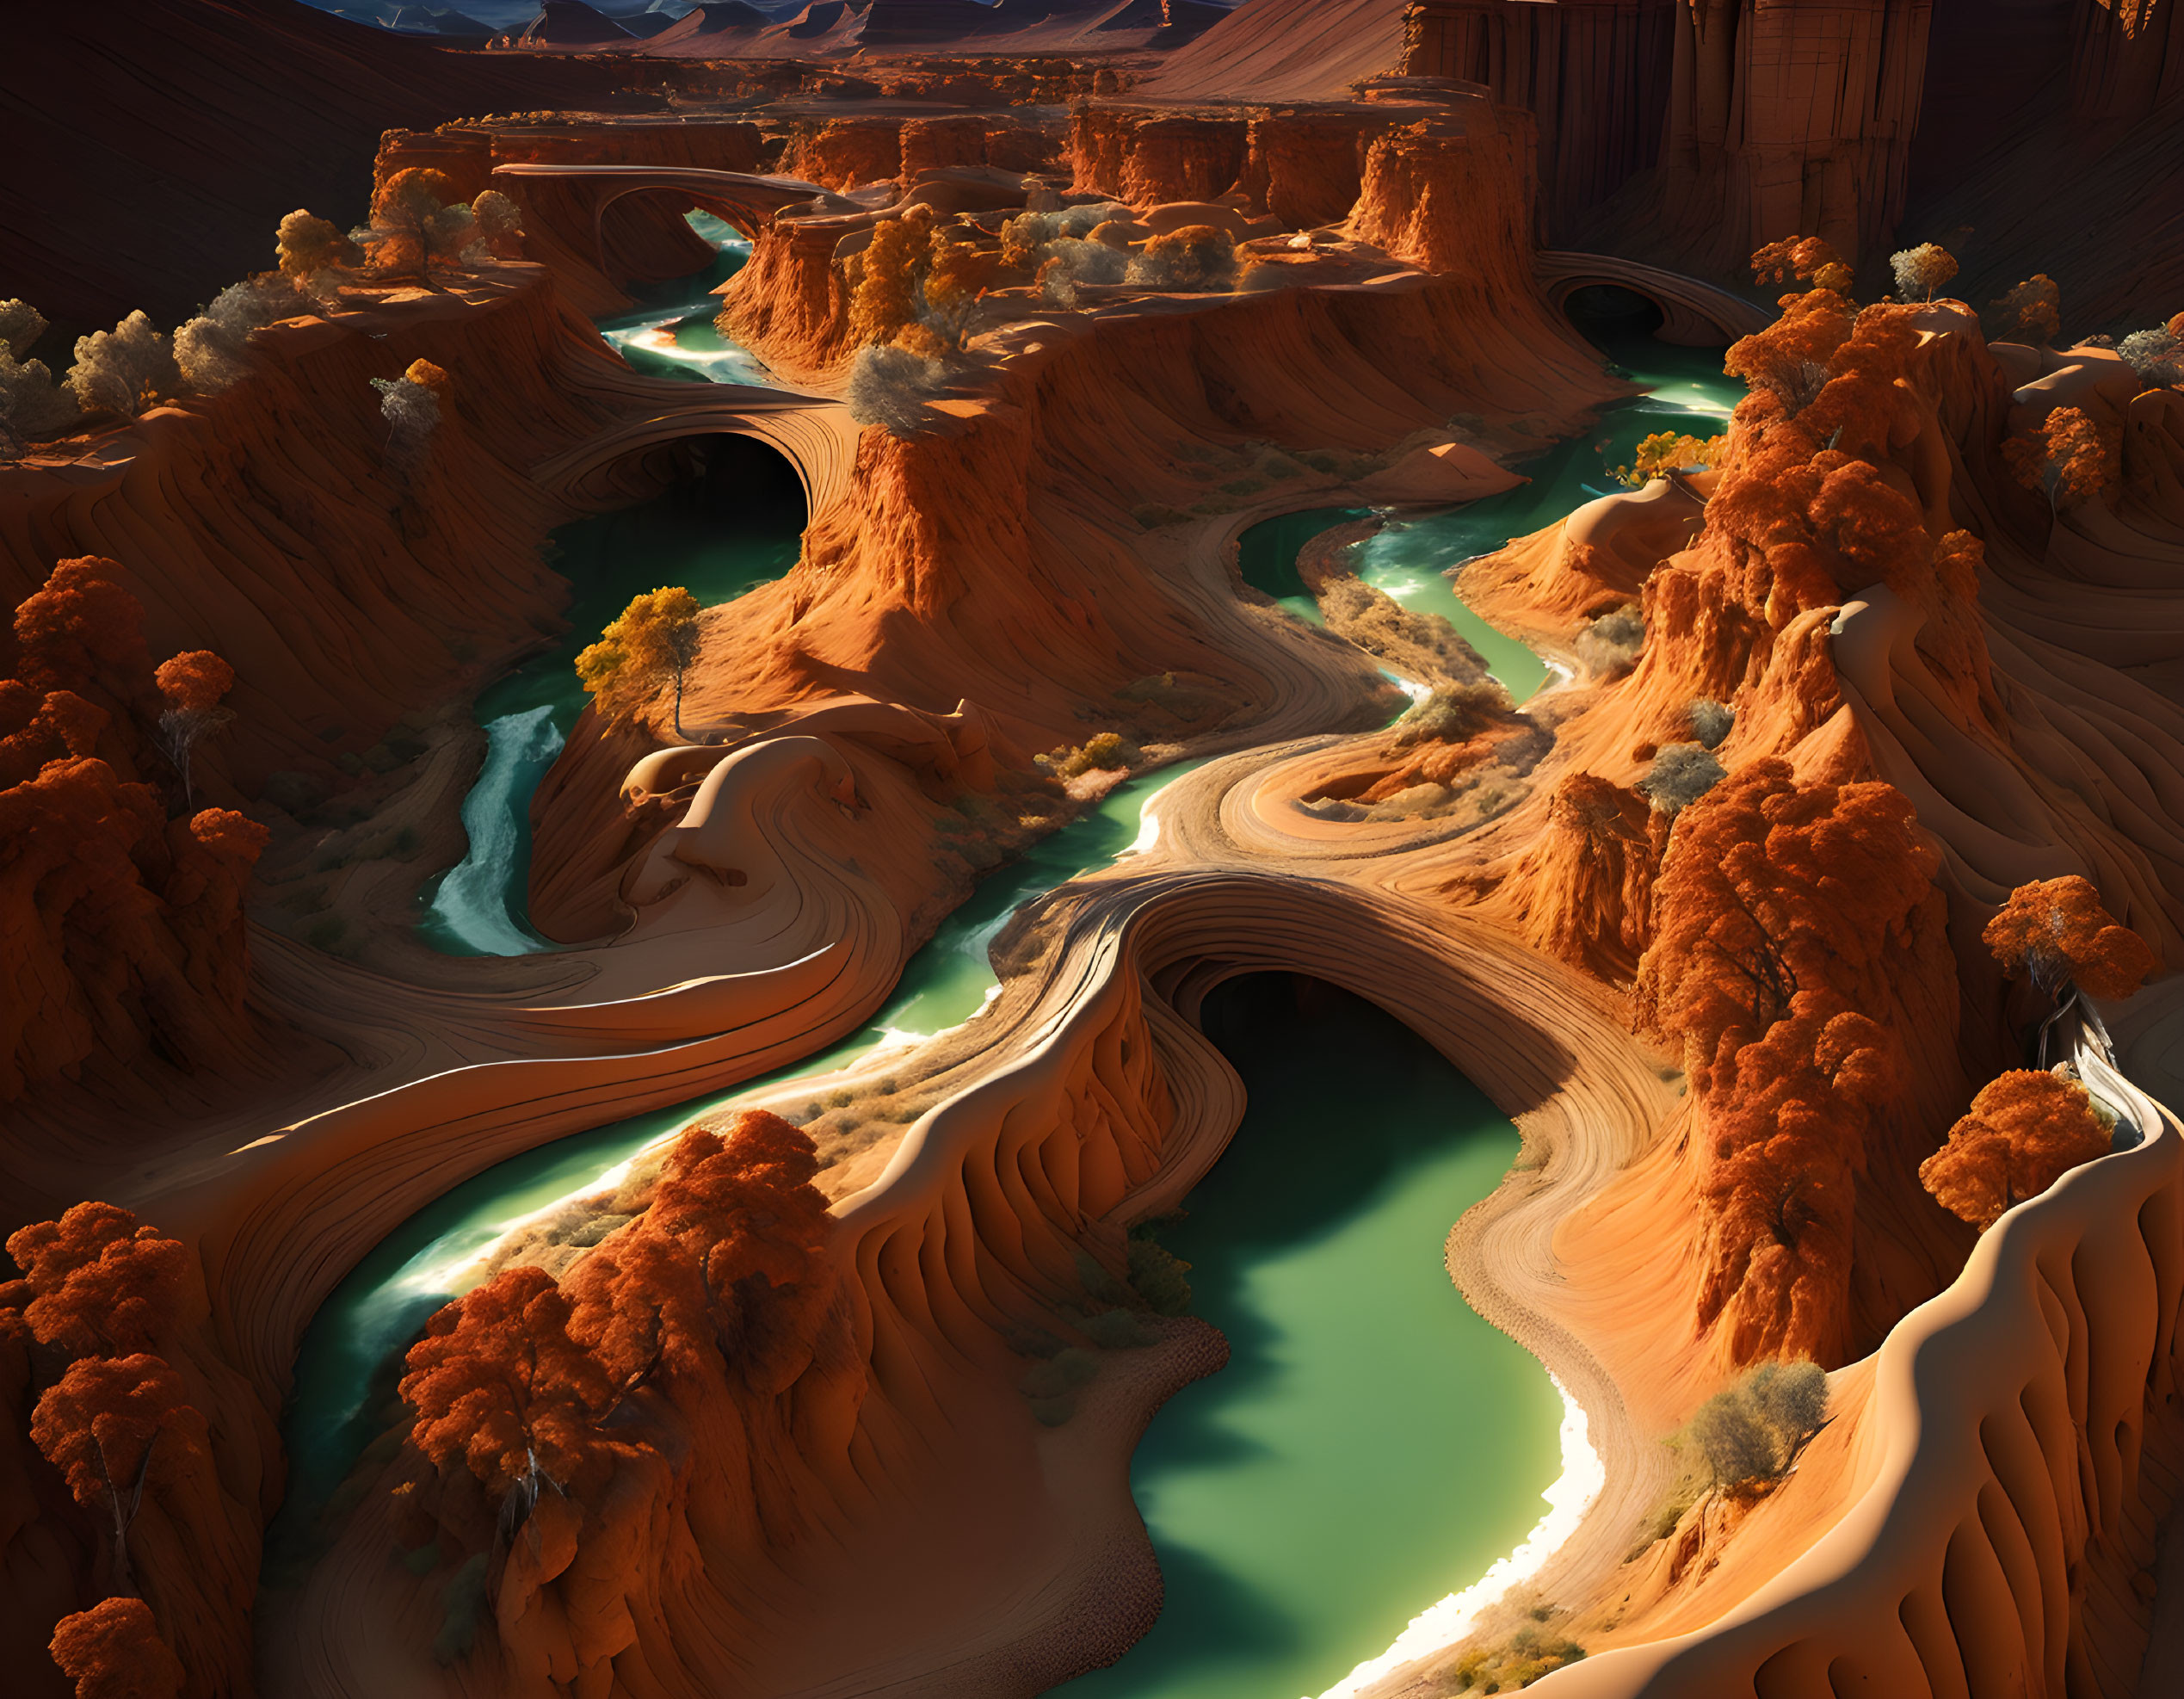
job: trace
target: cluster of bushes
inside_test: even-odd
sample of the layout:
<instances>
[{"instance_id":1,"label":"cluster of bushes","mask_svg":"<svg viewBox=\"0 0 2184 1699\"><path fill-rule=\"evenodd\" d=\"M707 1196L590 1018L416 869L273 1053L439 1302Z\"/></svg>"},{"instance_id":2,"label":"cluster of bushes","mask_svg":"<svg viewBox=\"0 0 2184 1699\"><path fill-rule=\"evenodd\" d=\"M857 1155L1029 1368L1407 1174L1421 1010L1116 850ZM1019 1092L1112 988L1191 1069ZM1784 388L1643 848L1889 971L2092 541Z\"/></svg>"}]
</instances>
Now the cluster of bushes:
<instances>
[{"instance_id":1,"label":"cluster of bushes","mask_svg":"<svg viewBox=\"0 0 2184 1699\"><path fill-rule=\"evenodd\" d=\"M1829 1394L1825 1373L1810 1360L1789 1362L1767 1362L1754 1366L1732 1387L1712 1397L1683 1431L1683 1445L1712 1486L1732 1490L1771 1483L1787 1473L1805 1445L1827 1421Z\"/></svg>"},{"instance_id":2,"label":"cluster of bushes","mask_svg":"<svg viewBox=\"0 0 2184 1699\"><path fill-rule=\"evenodd\" d=\"M921 202L879 221L862 251L849 262L855 277L848 332L858 346L847 395L854 418L902 436L914 434L929 420L927 405L961 366L981 299L993 287L1032 284L1057 306L1075 306L1087 287L1124 285L1165 292L1209 293L1234 289L1242 275L1237 243L1226 232L1206 225L1155 234L1137 224L1128 207L1107 201L1027 210L994 225L994 214L963 213L946 221Z\"/></svg>"},{"instance_id":3,"label":"cluster of bushes","mask_svg":"<svg viewBox=\"0 0 2184 1699\"><path fill-rule=\"evenodd\" d=\"M1439 687L1408 709L1394 722L1392 747L1400 750L1423 744L1462 744L1512 711L1507 690L1496 681L1488 677L1474 682Z\"/></svg>"},{"instance_id":4,"label":"cluster of bushes","mask_svg":"<svg viewBox=\"0 0 2184 1699\"><path fill-rule=\"evenodd\" d=\"M1459 1692L1490 1695L1520 1690L1556 1670L1584 1659L1587 1652L1582 1645L1565 1637L1555 1637L1536 1623L1525 1626L1501 1642L1465 1653L1453 1668ZM1533 1616L1542 1622L1550 1613L1543 1608L1534 1609Z\"/></svg>"},{"instance_id":5,"label":"cluster of bushes","mask_svg":"<svg viewBox=\"0 0 2184 1699\"><path fill-rule=\"evenodd\" d=\"M1718 466L1727 445L1725 433L1703 438L1671 431L1650 434L1638 442L1632 463L1610 468L1607 476L1632 488L1638 488L1672 472L1694 472Z\"/></svg>"},{"instance_id":6,"label":"cluster of bushes","mask_svg":"<svg viewBox=\"0 0 2184 1699\"><path fill-rule=\"evenodd\" d=\"M77 338L71 363L60 376L31 352L49 328L42 314L23 300L0 301L0 458L18 459L30 442L51 438L89 418L133 418L165 398L220 393L248 374L247 343L251 332L316 311L346 281L364 279L384 283L410 276L431 287L434 269L520 256L520 215L507 196L489 189L465 205L445 175L427 169L397 172L373 197L369 223L345 235L331 223L299 209L283 217L275 236L276 268L228 286L170 335L160 331L142 311L133 312L111 329ZM438 418L430 398L406 392L386 404L398 448L422 440Z\"/></svg>"},{"instance_id":7,"label":"cluster of bushes","mask_svg":"<svg viewBox=\"0 0 2184 1699\"><path fill-rule=\"evenodd\" d=\"M1613 610L1592 621L1578 635L1575 646L1577 658L1590 674L1601 678L1612 677L1631 668L1643 652L1645 636L1643 617L1635 606Z\"/></svg>"},{"instance_id":8,"label":"cluster of bushes","mask_svg":"<svg viewBox=\"0 0 2184 1699\"><path fill-rule=\"evenodd\" d=\"M1033 756L1035 764L1058 779L1069 781L1095 771L1122 771L1142 758L1142 751L1118 732L1107 732L1095 735L1081 746Z\"/></svg>"}]
</instances>

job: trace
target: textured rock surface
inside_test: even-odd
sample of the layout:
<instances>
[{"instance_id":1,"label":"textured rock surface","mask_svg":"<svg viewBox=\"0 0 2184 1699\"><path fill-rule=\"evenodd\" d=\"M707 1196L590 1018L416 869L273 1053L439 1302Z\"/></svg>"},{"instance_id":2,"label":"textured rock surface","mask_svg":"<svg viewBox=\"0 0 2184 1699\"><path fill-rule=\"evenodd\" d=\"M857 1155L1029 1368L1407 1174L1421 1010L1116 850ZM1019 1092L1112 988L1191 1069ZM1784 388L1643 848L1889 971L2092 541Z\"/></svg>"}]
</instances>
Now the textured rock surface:
<instances>
[{"instance_id":1,"label":"textured rock surface","mask_svg":"<svg viewBox=\"0 0 2184 1699\"><path fill-rule=\"evenodd\" d=\"M1547 6L1508 0L1415 0L1406 11L1406 72L1484 82L1499 100L1531 108L1539 121L1542 232L1549 246L1601 249L1716 275L1732 275L1758 243L1792 232L1821 233L1854 262L1890 239L1903 210L1909 151L1917 126L1929 0L1858 0L1848 4L1767 4L1755 0L1568 0Z\"/></svg>"}]
</instances>

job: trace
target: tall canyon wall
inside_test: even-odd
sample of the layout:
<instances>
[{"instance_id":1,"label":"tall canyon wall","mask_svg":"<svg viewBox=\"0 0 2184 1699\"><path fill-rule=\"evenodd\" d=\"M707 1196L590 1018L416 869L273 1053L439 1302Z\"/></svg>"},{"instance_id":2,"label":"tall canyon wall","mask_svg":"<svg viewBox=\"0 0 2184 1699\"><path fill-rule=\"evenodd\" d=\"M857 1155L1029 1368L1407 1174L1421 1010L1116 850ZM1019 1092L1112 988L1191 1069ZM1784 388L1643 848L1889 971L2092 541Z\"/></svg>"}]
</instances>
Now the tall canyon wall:
<instances>
[{"instance_id":1,"label":"tall canyon wall","mask_svg":"<svg viewBox=\"0 0 2184 1699\"><path fill-rule=\"evenodd\" d=\"M1520 0L1414 0L1406 16L1406 72L1485 83L1498 100L1531 108L1539 122L1543 237L1550 245L1607 249L1718 275L1733 271L1758 243L1789 233L1821 233L1847 255L1867 255L1889 239L1903 212L1909 156L1920 108L1931 0L1834 0L1823 5L1774 0L1577 0L1545 6Z\"/></svg>"}]
</instances>

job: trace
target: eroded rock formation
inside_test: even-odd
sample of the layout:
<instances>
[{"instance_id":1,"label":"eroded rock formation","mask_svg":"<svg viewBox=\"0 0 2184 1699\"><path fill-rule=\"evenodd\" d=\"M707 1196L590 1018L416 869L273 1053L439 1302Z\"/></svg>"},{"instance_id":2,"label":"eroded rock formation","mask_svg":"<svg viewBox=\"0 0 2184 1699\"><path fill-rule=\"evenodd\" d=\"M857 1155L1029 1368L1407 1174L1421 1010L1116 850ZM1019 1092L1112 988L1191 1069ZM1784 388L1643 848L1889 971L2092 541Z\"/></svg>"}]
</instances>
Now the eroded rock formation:
<instances>
[{"instance_id":1,"label":"eroded rock formation","mask_svg":"<svg viewBox=\"0 0 2184 1699\"><path fill-rule=\"evenodd\" d=\"M1221 1359L1204 1325L1159 1313L1163 1271L1130 1226L1173 1205L1218 1154L1241 1108L1197 1003L1255 967L1336 978L1401 1013L1521 1118L1522 1173L1458 1232L1450 1261L1474 1301L1521 1333L1594 1414L1609 1486L1543 1585L1604 1601L1584 1622L1601 1647L1548 1690L1736 1683L1761 1669L1817 1691L1837 1659L1908 1692L2121 1679L2167 1436L2176 1127L2111 1072L2098 1032L2073 1059L2144 1137L2008 1214L1965 1261L1970 1232L1916 1181L1974 1084L2019 1060L2027 1029L1977 939L2010 893L2081 871L2144 950L2184 948L2183 719L2165 694L2184 414L2112 353L1990 347L1967 306L1866 307L1841 288L1793 296L1781 324L1738 346L1752 384L1716 471L1665 479L1520 541L1465 575L1496 621L1570 658L1571 679L1521 714L1481 683L1459 639L1396 616L1329 549L1305 573L1330 629L1313 633L1233 580L1226 546L1250 515L1350 498L1471 492L1616 392L1530 278L1533 133L1522 114L1464 86L1394 81L1293 109L1125 107L1101 88L1075 118L826 113L825 102L1050 94L1081 71L750 71L811 98L785 127L484 124L389 138L381 185L404 169L458 187L512 163L805 170L856 199L751 217L758 253L726 294L725 324L817 395L647 383L624 372L565 306L703 258L660 186L589 219L584 197L529 202L550 281L497 265L450 291L353 290L251 342L248 381L8 473L20 602L53 559L97 550L141 586L154 648L234 661L240 718L199 769L207 788L328 783L399 714L465 690L548 623L547 526L658 486L669 443L697 429L764 436L797 460L813 509L802 560L780 582L702 616L701 664L579 726L536 800L533 917L569 939L608 940L528 963L440 963L412 982L261 938L256 983L299 1029L345 1041L311 1079L213 1113L201 1100L159 1132L91 1258L23 1249L28 1282L0 1292L0 1381L33 1444L3 1451L9 1574L34 1578L27 1660L61 1614L106 1609L127 1545L148 1608L102 1624L177 1659L185 1691L246 1691L246 1606L278 1451L263 1430L305 1322L342 1271L398 1220L500 1157L636 1110L725 1090L869 1019L914 944L975 876L1151 751L1157 758L1286 740L1216 763L1165 798L1119 869L1031 907L1001 936L1004 985L978 1019L853 1066L800 1109L805 1085L640 1157L509 1236L410 1357L408 1407L353 1482L330 1550L268 1613L264 1675L283 1692L1020 1690L1125 1649L1157 1609L1160 1586L1125 1486L1129 1447L1170 1392ZM1816 59L1798 41L1821 9L1461 9L1503 60L1516 34L1609 82L1670 34L1674 109L1648 203L1822 223L1850 247L1893 215L1918 13L1860 10ZM126 868L15 1003L74 1008L148 964L240 1009L243 836L231 815L167 823L120 738L141 685L22 674L3 756L44 787L108 773L96 800ZM1795 1474L1734 1513L1706 1504L1618 1570L1663 1482L1657 1439L1743 1361L1812 1352L1837 1368L1836 1416ZM1545 157L1558 195L1607 195L1643 150L1648 108L1560 107ZM169 1263L186 1298L88 1346L55 1319L82 1269ZM944 368L911 408L858 429L832 393L889 350ZM429 452L391 458L373 380L423 371L446 406ZM1842 112L1777 102L1727 124L1739 60L1800 77L1834 66ZM1172 67L1237 65L1291 50L1266 0ZM924 35L963 23L943 9L840 9L809 30ZM1348 53L1377 54L1386 4L1321 9ZM112 1128L52 1140L42 1177L83 1174ZM161 1436L102 1461L102 1399ZM2150 48L2118 49L2110 85L2150 101ZM1377 662L1437 687L1404 723ZM133 1528L115 1523L113 1469L148 1484ZM218 1047L154 1009L147 1028L202 1060Z\"/></svg>"}]
</instances>

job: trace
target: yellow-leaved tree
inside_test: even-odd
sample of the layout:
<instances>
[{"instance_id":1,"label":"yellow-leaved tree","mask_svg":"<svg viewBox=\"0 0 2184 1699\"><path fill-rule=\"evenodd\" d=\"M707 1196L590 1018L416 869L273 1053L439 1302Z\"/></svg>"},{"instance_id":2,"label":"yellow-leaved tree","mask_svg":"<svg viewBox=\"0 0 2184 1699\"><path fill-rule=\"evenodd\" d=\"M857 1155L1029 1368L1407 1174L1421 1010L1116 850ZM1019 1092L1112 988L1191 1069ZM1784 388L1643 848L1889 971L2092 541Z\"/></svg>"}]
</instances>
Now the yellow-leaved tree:
<instances>
[{"instance_id":1,"label":"yellow-leaved tree","mask_svg":"<svg viewBox=\"0 0 2184 1699\"><path fill-rule=\"evenodd\" d=\"M701 640L698 621L700 605L686 588L665 587L634 596L622 614L603 628L600 640L586 647L576 659L577 674L605 719L611 720L628 713L663 681L671 677L675 687L674 726L677 737L687 737L680 720L686 673L698 658Z\"/></svg>"}]
</instances>

